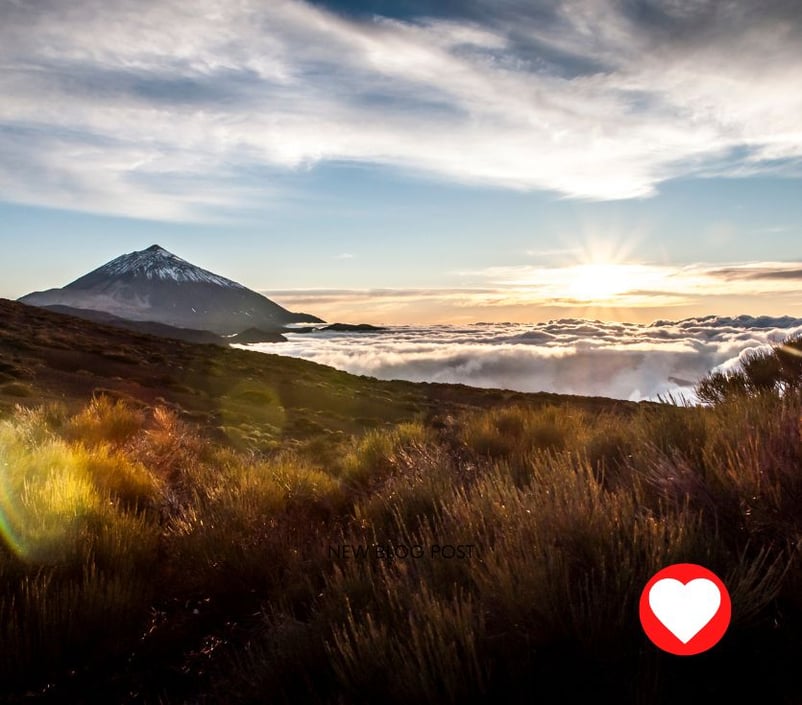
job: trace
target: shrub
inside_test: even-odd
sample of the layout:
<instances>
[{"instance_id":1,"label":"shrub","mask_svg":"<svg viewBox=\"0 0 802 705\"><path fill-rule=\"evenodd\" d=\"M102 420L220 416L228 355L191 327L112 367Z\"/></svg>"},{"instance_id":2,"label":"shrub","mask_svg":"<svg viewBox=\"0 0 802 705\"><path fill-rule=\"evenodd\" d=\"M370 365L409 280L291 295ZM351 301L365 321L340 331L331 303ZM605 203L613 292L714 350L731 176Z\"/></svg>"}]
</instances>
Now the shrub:
<instances>
[{"instance_id":1,"label":"shrub","mask_svg":"<svg viewBox=\"0 0 802 705\"><path fill-rule=\"evenodd\" d=\"M305 589L306 582L301 563L310 557L292 546L302 546L316 536L318 523L339 511L344 499L339 481L291 455L285 454L267 461L249 463L236 456L229 456L227 461L194 476L197 481L190 499L171 519L167 527L168 550L176 568L185 571L187 588L229 592L246 591L252 588L268 592L283 582L286 591L290 593L294 574L299 591ZM322 542L316 550L322 554Z\"/></svg>"},{"instance_id":2,"label":"shrub","mask_svg":"<svg viewBox=\"0 0 802 705\"><path fill-rule=\"evenodd\" d=\"M461 433L461 438L465 444L475 452L492 458L511 457L524 454L539 449L558 450L563 448L581 424L581 420L577 415L559 407L551 406L535 409L527 407L515 406L495 409L477 414L468 419Z\"/></svg>"},{"instance_id":3,"label":"shrub","mask_svg":"<svg viewBox=\"0 0 802 705\"><path fill-rule=\"evenodd\" d=\"M99 445L86 455L86 473L100 494L109 496L112 500L120 503L125 509L135 509L154 508L159 505L163 489L162 482L145 466L107 445Z\"/></svg>"},{"instance_id":4,"label":"shrub","mask_svg":"<svg viewBox=\"0 0 802 705\"><path fill-rule=\"evenodd\" d=\"M783 344L773 346L770 350L753 350L743 356L738 369L726 372L714 371L701 380L696 387L696 394L703 403L716 405L743 396L753 396L769 393L782 395L799 389L802 384L802 337L788 338Z\"/></svg>"},{"instance_id":5,"label":"shrub","mask_svg":"<svg viewBox=\"0 0 802 705\"><path fill-rule=\"evenodd\" d=\"M346 483L357 486L363 486L373 481L379 481L391 470L397 461L396 454L399 450L421 444L431 437L431 432L420 423L414 422L407 422L388 428L372 429L354 442L351 448L346 451L339 463L339 474Z\"/></svg>"},{"instance_id":6,"label":"shrub","mask_svg":"<svg viewBox=\"0 0 802 705\"><path fill-rule=\"evenodd\" d=\"M89 405L71 419L66 430L66 437L92 445L105 442L117 444L122 444L129 440L143 428L145 419L142 412L132 408L120 400L112 401L108 396L100 396L93 399Z\"/></svg>"}]
</instances>

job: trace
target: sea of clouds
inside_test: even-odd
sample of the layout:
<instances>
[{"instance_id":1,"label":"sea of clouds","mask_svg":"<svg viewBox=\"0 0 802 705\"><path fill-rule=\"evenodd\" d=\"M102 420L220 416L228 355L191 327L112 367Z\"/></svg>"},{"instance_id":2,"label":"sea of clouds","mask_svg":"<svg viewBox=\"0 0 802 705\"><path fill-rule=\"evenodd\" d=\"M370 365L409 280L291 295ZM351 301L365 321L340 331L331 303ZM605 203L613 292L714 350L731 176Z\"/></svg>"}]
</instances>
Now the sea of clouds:
<instances>
[{"instance_id":1,"label":"sea of clouds","mask_svg":"<svg viewBox=\"0 0 802 705\"><path fill-rule=\"evenodd\" d=\"M382 331L290 333L285 343L252 345L248 348L302 358L357 374L386 379L455 383L528 392L543 391L636 400L665 398L668 394L693 401L693 385L710 370L736 367L742 355L802 333L802 317L733 317L708 316L677 321L658 321L642 324L563 319L536 324L480 323L464 326L397 326Z\"/></svg>"}]
</instances>

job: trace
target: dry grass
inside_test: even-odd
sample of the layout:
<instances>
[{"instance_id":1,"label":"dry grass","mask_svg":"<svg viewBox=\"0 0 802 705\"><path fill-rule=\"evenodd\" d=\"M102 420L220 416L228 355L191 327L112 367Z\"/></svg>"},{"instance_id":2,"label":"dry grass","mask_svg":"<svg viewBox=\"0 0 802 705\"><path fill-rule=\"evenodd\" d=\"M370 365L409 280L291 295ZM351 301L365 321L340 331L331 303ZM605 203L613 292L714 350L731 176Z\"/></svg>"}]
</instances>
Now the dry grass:
<instances>
[{"instance_id":1,"label":"dry grass","mask_svg":"<svg viewBox=\"0 0 802 705\"><path fill-rule=\"evenodd\" d=\"M756 692L747 669L758 667L769 696L793 701L802 695L787 659L802 642L802 573L798 546L802 545L802 403L795 393L739 395L707 408L646 407L628 418L555 406L506 408L465 414L435 429L418 422L372 430L339 445L336 457L283 450L266 454L222 448L200 437L166 408L145 412L100 399L72 417L60 406L18 412L0 425L0 511L5 539L0 550L0 646L3 675L17 693L63 679L80 664L94 689L123 681L159 703L171 672L186 672L188 692L231 703L260 702L268 691L272 702L365 703L379 702L470 703L592 698L596 702L673 702L687 684L719 698ZM735 619L718 658L695 672L657 655L645 641L637 623L637 600L650 575L667 564L687 561L705 564L723 577L733 597ZM341 547L422 547L421 556L387 558L388 553L342 554ZM144 648L160 655L144 676L127 663ZM470 558L446 558L432 547L471 546Z\"/></svg>"}]
</instances>

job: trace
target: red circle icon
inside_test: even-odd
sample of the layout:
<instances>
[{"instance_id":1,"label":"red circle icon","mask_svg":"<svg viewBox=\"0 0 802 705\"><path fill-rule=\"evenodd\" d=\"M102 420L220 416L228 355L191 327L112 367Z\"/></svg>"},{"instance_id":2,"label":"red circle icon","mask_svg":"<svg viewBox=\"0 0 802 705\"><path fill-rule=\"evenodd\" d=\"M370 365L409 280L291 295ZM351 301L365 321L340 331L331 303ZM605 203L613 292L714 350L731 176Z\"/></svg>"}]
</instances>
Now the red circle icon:
<instances>
[{"instance_id":1,"label":"red circle icon","mask_svg":"<svg viewBox=\"0 0 802 705\"><path fill-rule=\"evenodd\" d=\"M673 564L661 570L650 579L641 594L639 610L641 624L648 638L659 648L671 654L686 656L698 654L708 650L717 644L726 632L731 620L731 598L723 582L711 571L699 565L689 563Z\"/></svg>"}]
</instances>

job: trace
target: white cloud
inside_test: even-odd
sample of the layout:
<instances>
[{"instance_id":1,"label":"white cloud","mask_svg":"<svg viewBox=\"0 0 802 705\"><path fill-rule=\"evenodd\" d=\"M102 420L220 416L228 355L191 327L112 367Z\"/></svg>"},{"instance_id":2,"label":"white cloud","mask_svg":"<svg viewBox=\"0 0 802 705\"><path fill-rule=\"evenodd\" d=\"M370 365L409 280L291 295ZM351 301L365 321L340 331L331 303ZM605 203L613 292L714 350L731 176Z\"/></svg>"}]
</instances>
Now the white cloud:
<instances>
[{"instance_id":1,"label":"white cloud","mask_svg":"<svg viewBox=\"0 0 802 705\"><path fill-rule=\"evenodd\" d=\"M0 190L6 200L170 220L202 219L261 201L253 191L241 185L252 166L289 170L328 160L353 160L411 169L454 181L492 184L513 189L549 189L569 196L604 199L648 196L663 179L695 172L733 173L776 168L776 161L802 158L802 47L799 18L775 1L752 11L735 3L667 4L659 26L650 26L613 0L577 0L541 8L536 20L525 4L482 4L487 21L482 27L468 18L406 22L386 19L350 20L298 0L223 2L219 0L82 0L70 3L44 1L3 5L0 27Z\"/></svg>"},{"instance_id":2,"label":"white cloud","mask_svg":"<svg viewBox=\"0 0 802 705\"><path fill-rule=\"evenodd\" d=\"M802 318L740 317L734 318L709 316L678 321L658 321L648 325L567 319L563 319L532 325L502 324L480 324L464 326L397 327L376 333L337 333L291 334L289 343L248 346L262 351L300 357L355 373L387 379L457 383L530 392L545 391L570 394L595 395L635 400L656 398L669 393L691 399L693 384L713 368L734 366L745 351L766 346L802 332Z\"/></svg>"}]
</instances>

